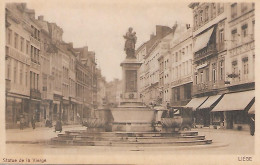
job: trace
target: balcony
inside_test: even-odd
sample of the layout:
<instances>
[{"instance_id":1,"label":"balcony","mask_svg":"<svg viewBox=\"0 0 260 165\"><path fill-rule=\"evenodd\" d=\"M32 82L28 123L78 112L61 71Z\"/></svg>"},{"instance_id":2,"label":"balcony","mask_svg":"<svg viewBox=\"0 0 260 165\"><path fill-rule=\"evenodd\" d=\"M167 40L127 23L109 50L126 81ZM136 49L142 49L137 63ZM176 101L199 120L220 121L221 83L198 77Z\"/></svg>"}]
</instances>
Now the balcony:
<instances>
[{"instance_id":1,"label":"balcony","mask_svg":"<svg viewBox=\"0 0 260 165\"><path fill-rule=\"evenodd\" d=\"M225 84L224 80L218 80L220 81L216 81L214 84L212 81L209 81L202 83L194 85L193 86L193 93L194 95L203 93L215 91L225 86Z\"/></svg>"},{"instance_id":2,"label":"balcony","mask_svg":"<svg viewBox=\"0 0 260 165\"><path fill-rule=\"evenodd\" d=\"M42 99L51 100L53 100L53 94L46 91L43 91L41 95L42 95Z\"/></svg>"},{"instance_id":3,"label":"balcony","mask_svg":"<svg viewBox=\"0 0 260 165\"><path fill-rule=\"evenodd\" d=\"M31 43L39 48L40 48L40 41L35 38L31 36L30 37L30 41Z\"/></svg>"},{"instance_id":4,"label":"balcony","mask_svg":"<svg viewBox=\"0 0 260 165\"><path fill-rule=\"evenodd\" d=\"M217 54L217 52L216 45L214 44L212 44L208 46L196 53L195 54L194 61L198 61L204 58L208 57L212 55Z\"/></svg>"},{"instance_id":5,"label":"balcony","mask_svg":"<svg viewBox=\"0 0 260 165\"><path fill-rule=\"evenodd\" d=\"M37 99L41 99L41 94L39 90L35 89L31 89L30 92L31 99L32 98Z\"/></svg>"},{"instance_id":6,"label":"balcony","mask_svg":"<svg viewBox=\"0 0 260 165\"><path fill-rule=\"evenodd\" d=\"M10 91L11 87L11 80L7 79L5 79L6 91L6 92Z\"/></svg>"}]
</instances>

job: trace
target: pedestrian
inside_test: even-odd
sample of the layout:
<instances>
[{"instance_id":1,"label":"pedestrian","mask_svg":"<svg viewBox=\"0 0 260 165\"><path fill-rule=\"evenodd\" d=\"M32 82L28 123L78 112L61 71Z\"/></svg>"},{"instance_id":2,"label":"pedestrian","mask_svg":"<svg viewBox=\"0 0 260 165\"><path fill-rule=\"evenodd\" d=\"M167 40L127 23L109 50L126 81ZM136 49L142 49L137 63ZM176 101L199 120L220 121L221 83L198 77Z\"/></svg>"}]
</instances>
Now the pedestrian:
<instances>
[{"instance_id":1,"label":"pedestrian","mask_svg":"<svg viewBox=\"0 0 260 165\"><path fill-rule=\"evenodd\" d=\"M35 128L35 118L33 114L31 121L32 127L34 130Z\"/></svg>"},{"instance_id":2,"label":"pedestrian","mask_svg":"<svg viewBox=\"0 0 260 165\"><path fill-rule=\"evenodd\" d=\"M253 137L254 136L255 130L255 120L254 116L250 116L250 124L249 122L250 126L250 133Z\"/></svg>"},{"instance_id":3,"label":"pedestrian","mask_svg":"<svg viewBox=\"0 0 260 165\"><path fill-rule=\"evenodd\" d=\"M24 118L23 114L22 113L20 116L20 129L23 130L24 126L24 121L25 123Z\"/></svg>"},{"instance_id":4,"label":"pedestrian","mask_svg":"<svg viewBox=\"0 0 260 165\"><path fill-rule=\"evenodd\" d=\"M62 132L62 124L60 120L57 120L56 123L55 127L55 131L54 132L58 131L61 132Z\"/></svg>"}]
</instances>

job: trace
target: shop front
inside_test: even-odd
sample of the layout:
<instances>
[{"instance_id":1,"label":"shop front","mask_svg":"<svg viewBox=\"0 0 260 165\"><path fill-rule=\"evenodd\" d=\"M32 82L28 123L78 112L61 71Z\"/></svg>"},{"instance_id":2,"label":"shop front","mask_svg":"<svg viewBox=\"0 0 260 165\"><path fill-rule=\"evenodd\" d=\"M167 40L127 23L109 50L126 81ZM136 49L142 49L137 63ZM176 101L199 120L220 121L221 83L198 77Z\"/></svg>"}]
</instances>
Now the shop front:
<instances>
[{"instance_id":1,"label":"shop front","mask_svg":"<svg viewBox=\"0 0 260 165\"><path fill-rule=\"evenodd\" d=\"M185 106L184 107L184 108L188 108L192 109L193 113L193 115L191 115L195 118L193 120L196 125L200 126L204 125L202 123L202 118L200 112L199 114L197 110L208 98L208 96L204 96L202 97L194 98Z\"/></svg>"},{"instance_id":2,"label":"shop front","mask_svg":"<svg viewBox=\"0 0 260 165\"><path fill-rule=\"evenodd\" d=\"M76 104L77 106L76 101L76 100L72 98L70 98L69 111L68 123L71 124L75 124L75 120L76 110Z\"/></svg>"},{"instance_id":3,"label":"shop front","mask_svg":"<svg viewBox=\"0 0 260 165\"><path fill-rule=\"evenodd\" d=\"M199 124L205 126L203 127L208 127L213 124L211 118L213 117L210 112L211 112L212 108L221 100L222 96L223 95L212 95L214 96L209 96L207 100L201 105L197 108L196 114L197 114L196 118Z\"/></svg>"},{"instance_id":4,"label":"shop front","mask_svg":"<svg viewBox=\"0 0 260 165\"><path fill-rule=\"evenodd\" d=\"M54 94L53 98L52 107L52 120L53 122L59 120L63 119L62 118L62 96Z\"/></svg>"},{"instance_id":5,"label":"shop front","mask_svg":"<svg viewBox=\"0 0 260 165\"><path fill-rule=\"evenodd\" d=\"M41 108L40 110L41 101L36 99L30 99L30 106L28 115L29 121L31 124L33 117L35 121L37 126L39 126L39 124L41 121ZM31 125L30 126L31 128Z\"/></svg>"},{"instance_id":6,"label":"shop front","mask_svg":"<svg viewBox=\"0 0 260 165\"><path fill-rule=\"evenodd\" d=\"M224 127L227 129L248 130L249 130L249 118L248 111L252 106L254 102L255 98L255 90L249 90L251 91L247 91L232 93L225 94L218 104L215 106L211 112L214 114L217 113L223 113L224 122Z\"/></svg>"},{"instance_id":7,"label":"shop front","mask_svg":"<svg viewBox=\"0 0 260 165\"><path fill-rule=\"evenodd\" d=\"M7 96L6 99L6 107L5 116L6 124L6 128L18 128L20 124L20 117L22 114L25 118L25 124L28 125L28 118L26 114L28 114L26 107L27 109L28 107L28 98L21 98L13 96Z\"/></svg>"},{"instance_id":8,"label":"shop front","mask_svg":"<svg viewBox=\"0 0 260 165\"><path fill-rule=\"evenodd\" d=\"M69 114L69 109L70 103L69 105L69 100L67 100L63 99L62 104L62 120L64 124L68 124Z\"/></svg>"}]
</instances>

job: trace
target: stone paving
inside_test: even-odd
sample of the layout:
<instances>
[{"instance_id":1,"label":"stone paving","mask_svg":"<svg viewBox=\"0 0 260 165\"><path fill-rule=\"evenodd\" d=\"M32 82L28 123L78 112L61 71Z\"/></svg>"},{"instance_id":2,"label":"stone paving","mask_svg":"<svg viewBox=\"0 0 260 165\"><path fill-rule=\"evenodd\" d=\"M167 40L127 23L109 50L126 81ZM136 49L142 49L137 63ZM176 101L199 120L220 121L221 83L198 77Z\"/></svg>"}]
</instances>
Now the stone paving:
<instances>
[{"instance_id":1,"label":"stone paving","mask_svg":"<svg viewBox=\"0 0 260 165\"><path fill-rule=\"evenodd\" d=\"M200 146L170 146L148 147L120 147L98 146L59 146L47 145L44 143L36 143L39 142L43 142L57 136L58 132L56 133L53 132L54 128L37 128L34 130L30 129L20 130L7 130L6 133L7 140L6 151L8 154L17 153L38 154L42 154L43 149L46 153L69 154L99 154L106 151L106 154L123 154L121 153L130 154L136 152L146 154L160 154L164 153L171 154L233 154L254 154L255 137L250 135L248 131L223 130L209 129L195 129L192 131L198 131L200 135L205 135L208 139L212 139L213 141L212 145ZM83 130L87 128L77 125L79 126L63 126L64 130Z\"/></svg>"}]
</instances>

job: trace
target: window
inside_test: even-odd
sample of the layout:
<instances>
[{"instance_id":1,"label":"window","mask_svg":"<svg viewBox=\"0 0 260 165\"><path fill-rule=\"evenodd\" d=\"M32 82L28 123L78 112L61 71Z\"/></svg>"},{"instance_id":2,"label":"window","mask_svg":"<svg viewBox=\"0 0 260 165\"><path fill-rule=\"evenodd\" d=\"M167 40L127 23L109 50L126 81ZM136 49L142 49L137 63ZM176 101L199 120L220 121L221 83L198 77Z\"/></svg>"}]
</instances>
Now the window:
<instances>
[{"instance_id":1,"label":"window","mask_svg":"<svg viewBox=\"0 0 260 165\"><path fill-rule=\"evenodd\" d=\"M11 62L10 58L7 62L7 79L10 80L11 76L10 77L11 73Z\"/></svg>"},{"instance_id":2,"label":"window","mask_svg":"<svg viewBox=\"0 0 260 165\"><path fill-rule=\"evenodd\" d=\"M198 84L198 75L195 75L195 84Z\"/></svg>"},{"instance_id":3,"label":"window","mask_svg":"<svg viewBox=\"0 0 260 165\"><path fill-rule=\"evenodd\" d=\"M30 46L28 45L30 45L28 40L27 42L26 40L26 54L30 54L29 53Z\"/></svg>"},{"instance_id":4,"label":"window","mask_svg":"<svg viewBox=\"0 0 260 165\"><path fill-rule=\"evenodd\" d=\"M25 75L25 84L27 88L28 85L28 72L26 70Z\"/></svg>"},{"instance_id":5,"label":"window","mask_svg":"<svg viewBox=\"0 0 260 165\"><path fill-rule=\"evenodd\" d=\"M224 80L224 67L223 63L225 62L221 61L220 62L220 80Z\"/></svg>"},{"instance_id":6,"label":"window","mask_svg":"<svg viewBox=\"0 0 260 165\"><path fill-rule=\"evenodd\" d=\"M10 46L11 45L12 39L12 30L8 29L7 32L8 30L7 34L8 32L7 37L7 42Z\"/></svg>"},{"instance_id":7,"label":"window","mask_svg":"<svg viewBox=\"0 0 260 165\"><path fill-rule=\"evenodd\" d=\"M247 10L247 3L241 3L241 13L245 13Z\"/></svg>"},{"instance_id":8,"label":"window","mask_svg":"<svg viewBox=\"0 0 260 165\"><path fill-rule=\"evenodd\" d=\"M237 15L237 3L235 3L231 5L231 18L235 18Z\"/></svg>"},{"instance_id":9,"label":"window","mask_svg":"<svg viewBox=\"0 0 260 165\"><path fill-rule=\"evenodd\" d=\"M179 61L181 61L182 51L183 50L179 50Z\"/></svg>"},{"instance_id":10,"label":"window","mask_svg":"<svg viewBox=\"0 0 260 165\"><path fill-rule=\"evenodd\" d=\"M203 83L203 71L201 71L200 74L200 83Z\"/></svg>"},{"instance_id":11,"label":"window","mask_svg":"<svg viewBox=\"0 0 260 165\"><path fill-rule=\"evenodd\" d=\"M35 75L37 76L36 78L37 84L36 82L37 87L37 91L39 88L38 84L39 86L39 74Z\"/></svg>"},{"instance_id":12,"label":"window","mask_svg":"<svg viewBox=\"0 0 260 165\"><path fill-rule=\"evenodd\" d=\"M209 15L208 17L209 12L208 14L209 7L207 6L205 9L205 21L208 21Z\"/></svg>"},{"instance_id":13,"label":"window","mask_svg":"<svg viewBox=\"0 0 260 165\"><path fill-rule=\"evenodd\" d=\"M248 65L248 57L246 57L242 59L243 63L243 71L244 79L247 79L248 77L249 70Z\"/></svg>"},{"instance_id":14,"label":"window","mask_svg":"<svg viewBox=\"0 0 260 165\"><path fill-rule=\"evenodd\" d=\"M175 58L176 56L175 61L178 62L178 52L176 52Z\"/></svg>"},{"instance_id":15,"label":"window","mask_svg":"<svg viewBox=\"0 0 260 165\"><path fill-rule=\"evenodd\" d=\"M178 78L178 73L179 75L178 68L177 66L175 70L176 70L176 78Z\"/></svg>"},{"instance_id":16,"label":"window","mask_svg":"<svg viewBox=\"0 0 260 165\"><path fill-rule=\"evenodd\" d=\"M181 77L181 65L179 65L179 77Z\"/></svg>"},{"instance_id":17,"label":"window","mask_svg":"<svg viewBox=\"0 0 260 165\"><path fill-rule=\"evenodd\" d=\"M17 50L18 46L18 35L19 34L15 33L14 44L14 46Z\"/></svg>"},{"instance_id":18,"label":"window","mask_svg":"<svg viewBox=\"0 0 260 165\"><path fill-rule=\"evenodd\" d=\"M219 40L220 44L223 43L224 43L224 30L223 29L219 31Z\"/></svg>"},{"instance_id":19,"label":"window","mask_svg":"<svg viewBox=\"0 0 260 165\"><path fill-rule=\"evenodd\" d=\"M238 70L237 61L233 61L232 64L232 74L235 76L232 77L233 81L234 81L238 80L236 78L238 74Z\"/></svg>"},{"instance_id":20,"label":"window","mask_svg":"<svg viewBox=\"0 0 260 165\"><path fill-rule=\"evenodd\" d=\"M20 83L22 86L23 82L23 65L24 64L20 63Z\"/></svg>"},{"instance_id":21,"label":"window","mask_svg":"<svg viewBox=\"0 0 260 165\"><path fill-rule=\"evenodd\" d=\"M200 13L200 20L199 24L202 25L203 21L203 10L201 10Z\"/></svg>"},{"instance_id":22,"label":"window","mask_svg":"<svg viewBox=\"0 0 260 165\"><path fill-rule=\"evenodd\" d=\"M194 20L195 27L199 26L198 25L198 15L195 15Z\"/></svg>"},{"instance_id":23,"label":"window","mask_svg":"<svg viewBox=\"0 0 260 165\"><path fill-rule=\"evenodd\" d=\"M209 80L209 68L207 68L205 69L206 75L206 76L205 79L206 77L205 81L208 82Z\"/></svg>"},{"instance_id":24,"label":"window","mask_svg":"<svg viewBox=\"0 0 260 165\"><path fill-rule=\"evenodd\" d=\"M33 59L34 49L33 45L32 47L31 45L31 59Z\"/></svg>"},{"instance_id":25,"label":"window","mask_svg":"<svg viewBox=\"0 0 260 165\"><path fill-rule=\"evenodd\" d=\"M212 3L212 13L211 14L212 18L215 18L216 16L216 4L214 3Z\"/></svg>"},{"instance_id":26,"label":"window","mask_svg":"<svg viewBox=\"0 0 260 165\"><path fill-rule=\"evenodd\" d=\"M252 36L254 39L255 32L254 28L255 30L255 21L256 20L252 21Z\"/></svg>"},{"instance_id":27,"label":"window","mask_svg":"<svg viewBox=\"0 0 260 165\"><path fill-rule=\"evenodd\" d=\"M218 14L220 14L224 12L224 3L219 3L218 6L219 7L218 10Z\"/></svg>"},{"instance_id":28,"label":"window","mask_svg":"<svg viewBox=\"0 0 260 165\"><path fill-rule=\"evenodd\" d=\"M232 38L232 42L233 46L236 46L237 40L237 29L233 29L231 32Z\"/></svg>"},{"instance_id":29,"label":"window","mask_svg":"<svg viewBox=\"0 0 260 165\"><path fill-rule=\"evenodd\" d=\"M17 68L18 62L16 61L14 61L14 83L16 83L17 72Z\"/></svg>"},{"instance_id":30,"label":"window","mask_svg":"<svg viewBox=\"0 0 260 165\"><path fill-rule=\"evenodd\" d=\"M224 31L222 28L219 32L219 50L223 50L224 48Z\"/></svg>"},{"instance_id":31,"label":"window","mask_svg":"<svg viewBox=\"0 0 260 165\"><path fill-rule=\"evenodd\" d=\"M245 38L248 36L248 31L247 28L248 30L248 25L246 24L244 24L241 28L242 37Z\"/></svg>"},{"instance_id":32,"label":"window","mask_svg":"<svg viewBox=\"0 0 260 165\"><path fill-rule=\"evenodd\" d=\"M216 63L212 64L212 79L213 83L216 83L217 77L216 68L216 64L214 64Z\"/></svg>"}]
</instances>

